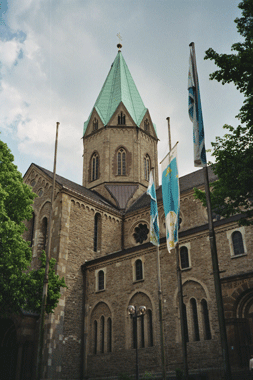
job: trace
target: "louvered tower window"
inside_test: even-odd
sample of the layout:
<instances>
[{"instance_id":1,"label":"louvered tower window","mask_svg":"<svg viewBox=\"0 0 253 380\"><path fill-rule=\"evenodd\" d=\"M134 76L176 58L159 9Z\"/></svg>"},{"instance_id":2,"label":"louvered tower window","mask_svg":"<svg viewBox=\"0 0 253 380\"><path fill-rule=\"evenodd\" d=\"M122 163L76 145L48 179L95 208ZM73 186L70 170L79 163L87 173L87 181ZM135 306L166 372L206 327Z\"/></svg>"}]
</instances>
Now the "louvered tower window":
<instances>
[{"instance_id":1,"label":"louvered tower window","mask_svg":"<svg viewBox=\"0 0 253 380\"><path fill-rule=\"evenodd\" d=\"M150 159L148 153L144 158L144 176L145 180L149 181L150 171Z\"/></svg>"},{"instance_id":2,"label":"louvered tower window","mask_svg":"<svg viewBox=\"0 0 253 380\"><path fill-rule=\"evenodd\" d=\"M147 118L144 122L144 129L147 133L149 130L149 122Z\"/></svg>"},{"instance_id":3,"label":"louvered tower window","mask_svg":"<svg viewBox=\"0 0 253 380\"><path fill-rule=\"evenodd\" d=\"M97 152L93 153L91 160L91 181L94 181L98 179L99 175L99 157Z\"/></svg>"},{"instance_id":4,"label":"louvered tower window","mask_svg":"<svg viewBox=\"0 0 253 380\"><path fill-rule=\"evenodd\" d=\"M125 125L125 116L122 111L118 116L118 125Z\"/></svg>"},{"instance_id":5,"label":"louvered tower window","mask_svg":"<svg viewBox=\"0 0 253 380\"><path fill-rule=\"evenodd\" d=\"M126 175L126 151L122 148L120 148L118 152L117 156L118 172L117 170L118 175Z\"/></svg>"},{"instance_id":6,"label":"louvered tower window","mask_svg":"<svg viewBox=\"0 0 253 380\"><path fill-rule=\"evenodd\" d=\"M98 122L97 118L94 118L93 123L93 129L94 131L98 129Z\"/></svg>"}]
</instances>

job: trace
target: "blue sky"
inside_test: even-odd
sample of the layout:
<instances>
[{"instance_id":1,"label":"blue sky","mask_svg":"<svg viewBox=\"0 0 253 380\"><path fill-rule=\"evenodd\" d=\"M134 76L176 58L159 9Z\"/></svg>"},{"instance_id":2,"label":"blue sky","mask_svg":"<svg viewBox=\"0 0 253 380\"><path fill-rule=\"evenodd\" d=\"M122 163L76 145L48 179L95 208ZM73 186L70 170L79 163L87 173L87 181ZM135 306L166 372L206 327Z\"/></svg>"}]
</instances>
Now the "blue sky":
<instances>
[{"instance_id":1,"label":"blue sky","mask_svg":"<svg viewBox=\"0 0 253 380\"><path fill-rule=\"evenodd\" d=\"M15 157L15 162L23 175L32 162L51 170L53 166L54 143L56 122L60 121L57 169L57 173L78 183L82 182L82 136L83 122L86 121L117 53L118 31L122 36L122 52L145 105L149 109L152 120L156 124L160 141L158 145L160 162L168 150L167 122L166 117L170 116L171 120L172 144L178 141L179 175L184 175L196 169L193 165L192 125L188 116L188 103L187 84L190 42L195 42L206 140L206 147L211 149L211 141L224 134L223 124L238 125L236 116L242 104L243 98L232 84L223 86L219 83L209 80L209 74L215 70L215 66L212 62L203 60L206 50L210 47L220 53L230 53L231 45L240 39L234 20L240 13L237 0L73 0L13 0L8 2L2 1L1 6L0 33L0 123L1 139L7 143Z\"/></svg>"}]
</instances>

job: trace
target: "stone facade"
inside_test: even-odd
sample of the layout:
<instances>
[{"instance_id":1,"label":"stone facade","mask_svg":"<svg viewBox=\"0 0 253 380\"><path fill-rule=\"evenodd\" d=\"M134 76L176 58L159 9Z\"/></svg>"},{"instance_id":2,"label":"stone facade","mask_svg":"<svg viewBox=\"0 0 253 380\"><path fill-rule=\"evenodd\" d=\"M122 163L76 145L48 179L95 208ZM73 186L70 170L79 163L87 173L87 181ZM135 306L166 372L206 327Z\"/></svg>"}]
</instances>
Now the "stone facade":
<instances>
[{"instance_id":1,"label":"stone facade","mask_svg":"<svg viewBox=\"0 0 253 380\"><path fill-rule=\"evenodd\" d=\"M55 312L47 317L44 347L43 379L74 380L88 378L92 379L117 376L121 373L133 374L135 370L135 349L133 321L127 312L128 305L147 306L146 316L138 318L137 323L140 373L147 371L157 374L161 373L161 357L157 267L157 248L149 243L150 215L150 199L146 192L150 168L154 166L156 181L158 177L157 135L149 113L144 107L139 122L134 122L134 115L129 106L131 97L124 102L123 96L106 125L98 108L94 107L88 120L83 138L83 187L57 175L52 217L52 241L51 256L57 260L56 269L60 277L64 276L68 288L64 289ZM184 322L187 326L187 344L189 368L191 373L202 371L209 373L209 380L218 378L213 372L222 368L221 346L213 277L206 209L194 198L193 187L203 188L202 172L198 171L180 178L181 220L179 235L184 307ZM216 236L231 363L236 368L247 366L249 356L253 351L252 341L253 333L253 227L238 227L239 215L226 220L216 215L214 224ZM175 252L168 253L165 238L165 220L163 208L161 187L157 187L160 233L160 259L166 370L171 376L177 368L183 368L176 262ZM24 237L32 243L33 258L32 267L38 267L41 251L47 247L53 173L32 163L23 179L38 196L34 202L34 218L27 223L28 230ZM24 316L33 327L22 344L27 340L36 343L37 322L35 316ZM34 379L34 372L25 378L20 375L20 379ZM215 179L213 172L209 171L211 182ZM19 363L26 361L19 354ZM121 148L125 155L118 155ZM25 325L18 322L16 327ZM25 336L24 330L19 336ZM122 63L122 56L117 60Z\"/></svg>"}]
</instances>

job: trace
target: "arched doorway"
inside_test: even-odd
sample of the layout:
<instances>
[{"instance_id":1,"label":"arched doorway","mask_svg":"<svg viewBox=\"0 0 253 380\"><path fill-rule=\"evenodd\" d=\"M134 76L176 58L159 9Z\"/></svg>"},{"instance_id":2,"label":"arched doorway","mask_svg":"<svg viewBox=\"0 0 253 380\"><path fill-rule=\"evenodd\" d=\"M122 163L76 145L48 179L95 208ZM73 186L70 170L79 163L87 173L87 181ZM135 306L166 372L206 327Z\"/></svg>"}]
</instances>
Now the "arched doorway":
<instances>
[{"instance_id":1,"label":"arched doorway","mask_svg":"<svg viewBox=\"0 0 253 380\"><path fill-rule=\"evenodd\" d=\"M253 289L248 289L241 293L238 297L234 303L233 318L226 319L228 342L230 350L230 359L234 366L243 367L248 367L249 359L253 352Z\"/></svg>"},{"instance_id":2,"label":"arched doorway","mask_svg":"<svg viewBox=\"0 0 253 380\"><path fill-rule=\"evenodd\" d=\"M0 319L0 356L1 360L0 369L0 380L15 380L16 373L17 355L18 350L17 339L16 329L14 324L12 320L8 319Z\"/></svg>"}]
</instances>

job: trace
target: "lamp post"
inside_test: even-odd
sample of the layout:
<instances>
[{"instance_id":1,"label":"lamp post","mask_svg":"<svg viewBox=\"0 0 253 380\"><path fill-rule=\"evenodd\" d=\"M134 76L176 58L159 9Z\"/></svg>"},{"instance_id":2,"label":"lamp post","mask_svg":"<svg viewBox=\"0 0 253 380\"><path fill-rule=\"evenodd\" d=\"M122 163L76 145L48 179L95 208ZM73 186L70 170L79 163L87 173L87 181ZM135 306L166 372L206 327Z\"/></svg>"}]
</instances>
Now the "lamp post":
<instances>
[{"instance_id":1,"label":"lamp post","mask_svg":"<svg viewBox=\"0 0 253 380\"><path fill-rule=\"evenodd\" d=\"M137 311L137 307L132 305L129 305L127 309L128 313L131 317L133 319L134 327L134 339L136 351L136 380L139 380L139 371L138 352L138 343L137 324L137 318L142 316L144 315L146 311L146 307L144 306L140 306Z\"/></svg>"}]
</instances>

